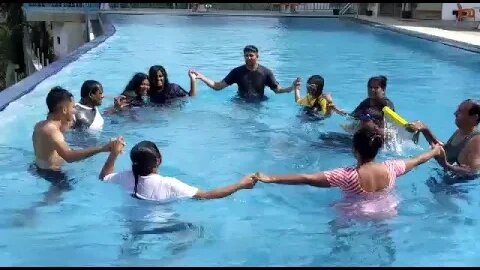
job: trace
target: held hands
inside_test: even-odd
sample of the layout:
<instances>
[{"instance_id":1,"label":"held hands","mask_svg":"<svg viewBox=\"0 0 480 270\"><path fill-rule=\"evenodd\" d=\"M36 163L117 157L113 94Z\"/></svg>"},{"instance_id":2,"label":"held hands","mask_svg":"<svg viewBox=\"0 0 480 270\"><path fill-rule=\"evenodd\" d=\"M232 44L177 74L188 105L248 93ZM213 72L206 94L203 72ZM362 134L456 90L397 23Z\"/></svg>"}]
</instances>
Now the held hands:
<instances>
[{"instance_id":1,"label":"held hands","mask_svg":"<svg viewBox=\"0 0 480 270\"><path fill-rule=\"evenodd\" d=\"M126 96L122 95L119 96L114 98L114 108L119 109L121 109L127 106L127 100Z\"/></svg>"},{"instance_id":2,"label":"held hands","mask_svg":"<svg viewBox=\"0 0 480 270\"><path fill-rule=\"evenodd\" d=\"M188 76L189 76L191 80L196 80L198 77L199 73L194 70L195 69L190 69L188 72Z\"/></svg>"},{"instance_id":3,"label":"held hands","mask_svg":"<svg viewBox=\"0 0 480 270\"><path fill-rule=\"evenodd\" d=\"M292 86L292 90L296 90L294 91L300 90L301 83L301 79L302 78L298 77L293 81Z\"/></svg>"},{"instance_id":4,"label":"held hands","mask_svg":"<svg viewBox=\"0 0 480 270\"><path fill-rule=\"evenodd\" d=\"M112 138L109 143L105 144L102 148L102 151L105 152L109 152L113 153L118 154L122 153L125 145L126 145L124 140L123 137L119 137L117 138Z\"/></svg>"},{"instance_id":5,"label":"held hands","mask_svg":"<svg viewBox=\"0 0 480 270\"><path fill-rule=\"evenodd\" d=\"M269 176L260 172L256 172L253 176L253 178L254 178L259 181L266 183L270 183L274 181L273 180L272 177Z\"/></svg>"},{"instance_id":6,"label":"held hands","mask_svg":"<svg viewBox=\"0 0 480 270\"><path fill-rule=\"evenodd\" d=\"M257 179L255 179L253 174L252 174L245 176L240 180L239 185L240 185L242 189L252 189L255 185L257 181Z\"/></svg>"},{"instance_id":7,"label":"held hands","mask_svg":"<svg viewBox=\"0 0 480 270\"><path fill-rule=\"evenodd\" d=\"M431 148L434 153L435 157L437 160L441 165L445 165L448 164L446 156L446 153L442 145L437 143L433 143L432 145L431 143Z\"/></svg>"},{"instance_id":8,"label":"held hands","mask_svg":"<svg viewBox=\"0 0 480 270\"><path fill-rule=\"evenodd\" d=\"M190 69L188 72L189 77L193 80L200 79L200 81L203 77L204 79L204 75L193 69Z\"/></svg>"}]
</instances>

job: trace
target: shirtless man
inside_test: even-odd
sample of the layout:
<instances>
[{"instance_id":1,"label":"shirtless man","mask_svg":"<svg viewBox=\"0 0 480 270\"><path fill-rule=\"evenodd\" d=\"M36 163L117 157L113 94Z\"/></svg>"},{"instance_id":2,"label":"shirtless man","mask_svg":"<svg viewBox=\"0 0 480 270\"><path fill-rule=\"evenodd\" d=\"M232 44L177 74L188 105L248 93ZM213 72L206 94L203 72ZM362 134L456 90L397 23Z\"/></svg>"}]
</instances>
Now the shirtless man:
<instances>
[{"instance_id":1,"label":"shirtless man","mask_svg":"<svg viewBox=\"0 0 480 270\"><path fill-rule=\"evenodd\" d=\"M437 160L441 166L448 170L460 175L470 175L478 173L480 170L480 133L477 128L480 121L480 104L478 100L467 99L459 105L455 113L455 123L458 128L443 147L444 153ZM407 125L409 129L422 132L429 143L442 143L437 139L426 125L419 121L415 121Z\"/></svg>"},{"instance_id":2,"label":"shirtless man","mask_svg":"<svg viewBox=\"0 0 480 270\"><path fill-rule=\"evenodd\" d=\"M91 147L84 149L72 150L65 141L63 133L71 127L75 110L74 107L75 105L73 95L68 91L60 87L54 87L47 95L46 101L49 112L46 120L40 121L35 125L32 137L33 145L36 159L35 163L38 169L53 171L59 171L64 161L73 162L85 159L101 152L109 152L114 141L118 140L124 143L122 138L113 139L112 141L102 146Z\"/></svg>"}]
</instances>

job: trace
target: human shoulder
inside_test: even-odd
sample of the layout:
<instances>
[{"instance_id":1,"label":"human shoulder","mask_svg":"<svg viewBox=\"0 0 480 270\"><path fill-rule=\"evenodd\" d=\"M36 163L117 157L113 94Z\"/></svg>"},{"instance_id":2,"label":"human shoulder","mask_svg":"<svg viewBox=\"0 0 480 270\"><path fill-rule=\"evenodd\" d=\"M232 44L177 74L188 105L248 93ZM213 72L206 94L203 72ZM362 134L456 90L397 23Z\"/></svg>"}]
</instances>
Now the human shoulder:
<instances>
[{"instance_id":1,"label":"human shoulder","mask_svg":"<svg viewBox=\"0 0 480 270\"><path fill-rule=\"evenodd\" d=\"M273 74L273 71L269 68L260 64L258 64L257 70L263 73L268 74Z\"/></svg>"}]
</instances>

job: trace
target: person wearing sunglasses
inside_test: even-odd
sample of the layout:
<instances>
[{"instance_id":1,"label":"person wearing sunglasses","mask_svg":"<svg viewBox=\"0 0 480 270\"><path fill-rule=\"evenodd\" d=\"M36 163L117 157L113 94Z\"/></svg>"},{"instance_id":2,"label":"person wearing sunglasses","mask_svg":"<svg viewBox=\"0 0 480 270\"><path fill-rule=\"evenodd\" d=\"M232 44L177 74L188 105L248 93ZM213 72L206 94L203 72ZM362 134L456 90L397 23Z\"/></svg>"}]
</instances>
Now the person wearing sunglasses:
<instances>
[{"instance_id":1,"label":"person wearing sunglasses","mask_svg":"<svg viewBox=\"0 0 480 270\"><path fill-rule=\"evenodd\" d=\"M238 87L238 96L244 100L253 102L267 100L264 91L266 85L277 94L291 92L294 88L296 86L300 84L300 77L294 80L291 86L285 88L280 86L273 73L270 69L258 63L259 54L258 48L252 45L248 45L243 49L245 64L232 69L228 75L221 82L216 82L208 78L204 75L197 71L194 71L196 78L202 81L211 88L217 91L221 90L235 83Z\"/></svg>"},{"instance_id":2,"label":"person wearing sunglasses","mask_svg":"<svg viewBox=\"0 0 480 270\"><path fill-rule=\"evenodd\" d=\"M347 113L340 109L339 109L334 105L332 97L328 94L323 93L324 84L324 80L322 76L318 75L312 75L307 81L306 87L307 89L307 94L304 98L300 96L300 85L296 85L294 93L295 101L298 104L303 106L309 112L320 112L323 117L330 117L333 111L342 115L347 115Z\"/></svg>"}]
</instances>

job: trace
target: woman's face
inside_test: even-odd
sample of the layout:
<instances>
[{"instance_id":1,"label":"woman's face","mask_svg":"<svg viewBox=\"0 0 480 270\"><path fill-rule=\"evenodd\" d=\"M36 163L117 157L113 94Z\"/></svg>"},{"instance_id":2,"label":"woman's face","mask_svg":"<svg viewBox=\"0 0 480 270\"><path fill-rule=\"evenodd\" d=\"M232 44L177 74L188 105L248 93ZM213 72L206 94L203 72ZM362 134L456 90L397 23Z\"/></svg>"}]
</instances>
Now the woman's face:
<instances>
[{"instance_id":1,"label":"woman's face","mask_svg":"<svg viewBox=\"0 0 480 270\"><path fill-rule=\"evenodd\" d=\"M141 96L146 96L150 88L150 83L148 79L144 79L141 84L139 88L139 93L137 93Z\"/></svg>"},{"instance_id":2,"label":"woman's face","mask_svg":"<svg viewBox=\"0 0 480 270\"><path fill-rule=\"evenodd\" d=\"M383 99L385 96L385 92L383 88L379 85L377 84L373 84L368 86L368 97L374 99Z\"/></svg>"},{"instance_id":3,"label":"woman's face","mask_svg":"<svg viewBox=\"0 0 480 270\"><path fill-rule=\"evenodd\" d=\"M164 74L163 75L162 71L157 71L157 73L154 79L154 83L157 88L163 88L165 79Z\"/></svg>"}]
</instances>

